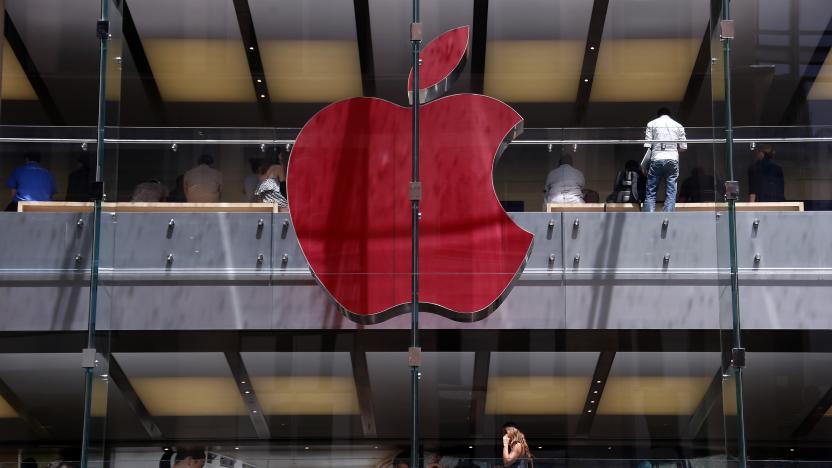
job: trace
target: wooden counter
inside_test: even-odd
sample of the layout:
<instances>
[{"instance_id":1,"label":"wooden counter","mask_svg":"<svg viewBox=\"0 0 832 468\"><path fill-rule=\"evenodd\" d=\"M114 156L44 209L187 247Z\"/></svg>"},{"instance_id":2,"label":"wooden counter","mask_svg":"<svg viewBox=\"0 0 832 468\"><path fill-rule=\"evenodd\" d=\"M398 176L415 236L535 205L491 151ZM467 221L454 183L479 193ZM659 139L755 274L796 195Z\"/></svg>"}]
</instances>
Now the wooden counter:
<instances>
[{"instance_id":1,"label":"wooden counter","mask_svg":"<svg viewBox=\"0 0 832 468\"><path fill-rule=\"evenodd\" d=\"M160 202L156 203L136 202L106 202L101 205L104 212L262 212L266 213L279 212L289 212L284 208L279 208L276 204L270 203L172 203ZM18 202L18 212L92 212L93 202L66 202L51 201L47 202Z\"/></svg>"},{"instance_id":2,"label":"wooden counter","mask_svg":"<svg viewBox=\"0 0 832 468\"><path fill-rule=\"evenodd\" d=\"M576 204L552 203L546 205L546 212L615 212L640 211L640 205L629 203L594 203ZM739 211L781 211L800 212L804 211L804 202L738 202L735 207ZM727 209L727 203L676 203L677 212L696 211L723 211ZM663 205L659 204L655 209L660 212Z\"/></svg>"}]
</instances>

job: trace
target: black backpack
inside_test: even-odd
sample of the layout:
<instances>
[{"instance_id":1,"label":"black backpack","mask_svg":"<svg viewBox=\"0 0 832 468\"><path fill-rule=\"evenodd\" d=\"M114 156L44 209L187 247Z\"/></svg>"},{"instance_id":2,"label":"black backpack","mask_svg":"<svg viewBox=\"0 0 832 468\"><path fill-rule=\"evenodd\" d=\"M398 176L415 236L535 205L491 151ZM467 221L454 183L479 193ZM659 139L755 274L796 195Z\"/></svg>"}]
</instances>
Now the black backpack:
<instances>
[{"instance_id":1,"label":"black backpack","mask_svg":"<svg viewBox=\"0 0 832 468\"><path fill-rule=\"evenodd\" d=\"M617 177L614 192L614 202L619 203L635 203L640 202L640 195L638 191L639 174L635 171L626 171L620 171Z\"/></svg>"}]
</instances>

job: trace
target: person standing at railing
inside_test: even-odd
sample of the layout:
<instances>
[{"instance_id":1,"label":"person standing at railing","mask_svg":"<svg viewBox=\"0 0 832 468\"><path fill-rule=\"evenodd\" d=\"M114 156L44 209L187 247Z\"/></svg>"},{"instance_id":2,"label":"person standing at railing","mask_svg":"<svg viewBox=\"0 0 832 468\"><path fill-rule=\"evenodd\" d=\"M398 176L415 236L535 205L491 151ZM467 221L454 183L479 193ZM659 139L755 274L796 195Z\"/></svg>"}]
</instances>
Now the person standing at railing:
<instances>
[{"instance_id":1,"label":"person standing at railing","mask_svg":"<svg viewBox=\"0 0 832 468\"><path fill-rule=\"evenodd\" d=\"M94 174L92 170L90 158L86 152L80 152L77 156L77 167L69 175L67 179L67 188L65 197L65 201L72 202L86 202L90 201L90 190L92 182L94 182Z\"/></svg>"},{"instance_id":2,"label":"person standing at railing","mask_svg":"<svg viewBox=\"0 0 832 468\"><path fill-rule=\"evenodd\" d=\"M5 211L17 211L17 204L21 201L47 201L51 200L57 191L54 179L51 173L46 169L40 165L41 159L41 154L34 152L29 152L25 154L25 164L19 167L13 171L6 183L11 192L11 201Z\"/></svg>"},{"instance_id":3,"label":"person standing at railing","mask_svg":"<svg viewBox=\"0 0 832 468\"><path fill-rule=\"evenodd\" d=\"M645 147L648 148L641 165L647 176L647 184L643 211L648 212L655 211L656 200L658 187L662 180L665 180L666 192L664 206L664 212L674 211L675 207L677 188L677 181L679 174L679 153L685 151L687 147L684 127L670 117L669 109L662 107L657 111L657 118L648 123L645 132Z\"/></svg>"},{"instance_id":4,"label":"person standing at railing","mask_svg":"<svg viewBox=\"0 0 832 468\"><path fill-rule=\"evenodd\" d=\"M748 168L749 188L749 202L780 202L785 201L784 190L784 177L782 168L773 161L774 152L771 144L760 144L755 147L754 152L755 162Z\"/></svg>"},{"instance_id":5,"label":"person standing at railing","mask_svg":"<svg viewBox=\"0 0 832 468\"><path fill-rule=\"evenodd\" d=\"M222 186L222 173L213 167L214 159L210 154L203 154L199 159L199 164L185 173L184 178L184 189L187 202L206 203L215 203L220 201Z\"/></svg>"}]
</instances>

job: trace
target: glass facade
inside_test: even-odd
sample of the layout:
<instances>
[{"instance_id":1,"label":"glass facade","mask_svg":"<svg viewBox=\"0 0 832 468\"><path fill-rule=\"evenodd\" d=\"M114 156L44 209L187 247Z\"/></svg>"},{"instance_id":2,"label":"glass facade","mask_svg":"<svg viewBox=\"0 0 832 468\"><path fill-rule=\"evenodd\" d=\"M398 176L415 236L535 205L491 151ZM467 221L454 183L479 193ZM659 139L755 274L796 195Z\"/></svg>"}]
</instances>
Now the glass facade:
<instances>
[{"instance_id":1,"label":"glass facade","mask_svg":"<svg viewBox=\"0 0 832 468\"><path fill-rule=\"evenodd\" d=\"M0 466L229 467L411 467L411 405L417 401L419 467L524 466L505 459L500 438L508 422L522 430L535 466L640 467L827 466L832 458L832 349L829 345L832 255L827 233L832 225L832 137L832 3L827 0L732 0L673 0L421 0L422 46L452 28L470 26L465 65L445 95L483 94L504 102L522 117L524 130L498 149L491 180L471 177L475 162L464 157L487 131L480 111L470 113L471 134L453 133L457 119L436 120L422 107L424 152L439 139L450 148L443 159L422 159L424 241L449 268L428 264L418 277L424 293L456 300L508 276L504 294L470 317L435 314L443 306L426 299L419 320L419 353L412 353L408 303L387 320L353 320L324 272L336 271L360 284L391 284L391 289L351 290L364 302L410 287L410 224L390 255L372 251L370 241L391 237L393 218L410 220L410 119L388 144L372 147L363 115L347 115L348 131L317 136L352 158L325 165L322 148L306 145L298 135L335 102L363 96L388 101L408 117L408 79L411 68L411 2L354 0L2 0L4 18L0 102L0 201L0 311ZM679 139L647 126L664 108L684 129L686 150L678 152L676 210L667 213L667 182L657 184L657 213L641 210L668 154L675 154ZM535 237L518 272L498 260L509 242L477 193L489 185L515 225ZM488 236L500 241L465 262L453 262ZM375 167L395 147L405 148L406 164ZM431 217L443 218L441 243L431 245ZM312 213L327 222L310 232L302 217ZM351 247L332 248L336 239L368 239ZM306 187L291 186L302 166L307 168ZM418 396L409 378L418 361ZM368 208L389 202L392 215ZM647 145L655 158L641 167Z\"/></svg>"}]
</instances>

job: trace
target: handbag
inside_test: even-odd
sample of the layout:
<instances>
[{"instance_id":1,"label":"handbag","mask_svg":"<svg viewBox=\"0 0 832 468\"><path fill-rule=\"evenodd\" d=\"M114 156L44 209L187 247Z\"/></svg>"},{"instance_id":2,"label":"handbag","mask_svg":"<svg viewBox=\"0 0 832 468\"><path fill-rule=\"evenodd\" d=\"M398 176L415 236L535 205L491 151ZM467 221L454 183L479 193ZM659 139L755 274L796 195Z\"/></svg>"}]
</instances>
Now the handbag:
<instances>
[{"instance_id":1,"label":"handbag","mask_svg":"<svg viewBox=\"0 0 832 468\"><path fill-rule=\"evenodd\" d=\"M652 148L648 148L645 153L640 164L641 169L644 175L648 174L650 163L652 156Z\"/></svg>"}]
</instances>

